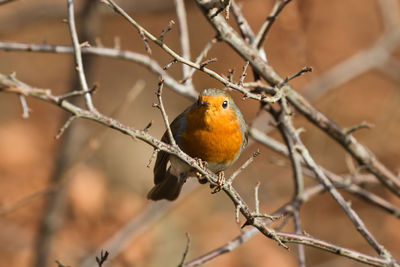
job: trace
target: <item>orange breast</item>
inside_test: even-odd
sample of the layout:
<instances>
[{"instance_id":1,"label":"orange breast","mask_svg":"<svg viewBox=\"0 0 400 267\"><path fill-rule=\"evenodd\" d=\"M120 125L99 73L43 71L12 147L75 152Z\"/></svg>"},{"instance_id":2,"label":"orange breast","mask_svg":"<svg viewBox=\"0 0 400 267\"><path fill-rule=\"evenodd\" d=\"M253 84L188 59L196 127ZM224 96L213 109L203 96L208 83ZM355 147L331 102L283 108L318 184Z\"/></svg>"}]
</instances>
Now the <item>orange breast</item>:
<instances>
[{"instance_id":1,"label":"orange breast","mask_svg":"<svg viewBox=\"0 0 400 267\"><path fill-rule=\"evenodd\" d=\"M181 136L181 144L183 151L193 157L201 158L209 163L216 163L229 166L236 157L243 143L243 135L238 121L233 110L227 110L223 112L211 109L205 110L197 109L195 108L187 113L187 124L185 129Z\"/></svg>"}]
</instances>

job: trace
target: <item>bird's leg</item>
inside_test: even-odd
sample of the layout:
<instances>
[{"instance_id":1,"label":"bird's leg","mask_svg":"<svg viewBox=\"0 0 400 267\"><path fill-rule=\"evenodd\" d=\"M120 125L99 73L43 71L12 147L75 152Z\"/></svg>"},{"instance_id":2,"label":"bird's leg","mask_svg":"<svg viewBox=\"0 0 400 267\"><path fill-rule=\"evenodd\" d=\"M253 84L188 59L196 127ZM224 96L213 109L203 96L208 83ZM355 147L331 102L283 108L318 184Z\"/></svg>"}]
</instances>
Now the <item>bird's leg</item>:
<instances>
[{"instance_id":1,"label":"bird's leg","mask_svg":"<svg viewBox=\"0 0 400 267\"><path fill-rule=\"evenodd\" d=\"M224 185L225 183L225 176L223 171L221 171L217 173L218 177L217 182L217 184L214 190L213 192L212 190L212 194L214 194L220 191ZM212 188L215 186L209 186Z\"/></svg>"},{"instance_id":2,"label":"bird's leg","mask_svg":"<svg viewBox=\"0 0 400 267\"><path fill-rule=\"evenodd\" d=\"M207 179L205 178L203 178L203 176L200 172L196 171L196 177L197 177L200 184L204 184L207 183ZM201 169L204 169L202 168L207 167L207 162L202 160L203 159L197 158L196 159L196 160Z\"/></svg>"}]
</instances>

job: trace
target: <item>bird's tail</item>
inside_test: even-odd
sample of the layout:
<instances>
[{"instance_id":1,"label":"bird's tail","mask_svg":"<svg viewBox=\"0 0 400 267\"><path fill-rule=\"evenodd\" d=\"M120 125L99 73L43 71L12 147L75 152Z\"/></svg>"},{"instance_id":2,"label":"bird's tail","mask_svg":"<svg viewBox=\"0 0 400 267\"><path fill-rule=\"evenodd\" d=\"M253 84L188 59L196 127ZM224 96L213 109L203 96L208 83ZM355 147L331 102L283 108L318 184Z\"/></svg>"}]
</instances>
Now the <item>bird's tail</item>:
<instances>
[{"instance_id":1,"label":"bird's tail","mask_svg":"<svg viewBox=\"0 0 400 267\"><path fill-rule=\"evenodd\" d=\"M183 184L184 183L183 181L179 181L179 178L175 176L168 171L167 171L163 180L152 188L147 195L147 198L155 201L165 199L171 201L175 200L179 195Z\"/></svg>"}]
</instances>

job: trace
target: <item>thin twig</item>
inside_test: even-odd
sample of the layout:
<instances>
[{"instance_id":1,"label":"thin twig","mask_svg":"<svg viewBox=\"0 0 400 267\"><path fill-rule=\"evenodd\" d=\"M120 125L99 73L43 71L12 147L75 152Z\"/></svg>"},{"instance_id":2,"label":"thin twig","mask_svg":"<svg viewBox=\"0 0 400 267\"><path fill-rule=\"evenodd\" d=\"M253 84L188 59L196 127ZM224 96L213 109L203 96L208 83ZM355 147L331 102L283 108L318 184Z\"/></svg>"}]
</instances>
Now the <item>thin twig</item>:
<instances>
[{"instance_id":1,"label":"thin twig","mask_svg":"<svg viewBox=\"0 0 400 267\"><path fill-rule=\"evenodd\" d=\"M190 237L189 233L186 233L186 239L187 237L185 249L183 254L182 257L181 261L178 266L178 267L182 267L184 264L186 258L189 251L190 243Z\"/></svg>"},{"instance_id":2,"label":"thin twig","mask_svg":"<svg viewBox=\"0 0 400 267\"><path fill-rule=\"evenodd\" d=\"M347 129L344 129L344 132L348 135L349 135L360 129L370 129L374 126L372 124L365 122L363 122L359 124Z\"/></svg>"},{"instance_id":3,"label":"thin twig","mask_svg":"<svg viewBox=\"0 0 400 267\"><path fill-rule=\"evenodd\" d=\"M175 23L172 19L167 26L161 33L159 37L159 40L162 42L165 36L172 28L172 27Z\"/></svg>"},{"instance_id":4,"label":"thin twig","mask_svg":"<svg viewBox=\"0 0 400 267\"><path fill-rule=\"evenodd\" d=\"M289 152L289 156L292 164L294 183L295 187L294 194L294 199L300 196L304 188L304 181L301 163L298 153L296 150L295 145L296 143L293 136L294 134L298 139L298 131L293 132L289 133L285 125L291 121L291 112L288 105L285 96L280 101L282 109L278 117L279 121L278 122L278 127L284 139Z\"/></svg>"},{"instance_id":5,"label":"thin twig","mask_svg":"<svg viewBox=\"0 0 400 267\"><path fill-rule=\"evenodd\" d=\"M48 91L35 89L21 83L21 87L14 82L10 82L6 76L0 74L0 91L21 94L34 97L58 106L63 109L81 118L92 120L106 126L117 130L122 133L143 141L155 148L177 157L197 171L212 184L216 184L218 180L218 176L214 173L200 165L197 159L192 158L182 151L178 146L165 143L155 138L144 131L125 126L113 119L97 112L90 111L82 109L66 101L59 101L58 97L53 95ZM278 238L273 229L271 229L264 224L262 218L252 213L247 204L231 184L226 183L221 187L225 194L233 201L234 205L239 205L241 212L246 219L247 225L251 225L258 229L263 235L276 241L280 245L286 248L286 247ZM10 83L14 86L9 87ZM169 125L167 121L165 125Z\"/></svg>"},{"instance_id":6,"label":"thin twig","mask_svg":"<svg viewBox=\"0 0 400 267\"><path fill-rule=\"evenodd\" d=\"M150 228L163 217L167 215L171 211L172 211L189 196L190 196L194 188L194 184L186 185L186 189L177 200L171 203L163 202L156 202L144 208L142 212L133 216L132 218L102 243L97 247L106 249L110 252L109 261L116 257L121 253L126 250L126 247L130 244L145 231ZM87 255L80 266L83 267L93 267L93 259L100 249L98 249L93 253Z\"/></svg>"},{"instance_id":7,"label":"thin twig","mask_svg":"<svg viewBox=\"0 0 400 267\"><path fill-rule=\"evenodd\" d=\"M255 205L255 211L258 215L260 213L259 206L259 198L258 194L259 192L259 188L261 183L258 181L256 185L254 190L255 192L254 191Z\"/></svg>"},{"instance_id":8,"label":"thin twig","mask_svg":"<svg viewBox=\"0 0 400 267\"><path fill-rule=\"evenodd\" d=\"M138 32L139 30L139 34L142 39L144 43L146 52L150 55L152 54L152 51L150 47L147 39L143 31L139 29Z\"/></svg>"},{"instance_id":9,"label":"thin twig","mask_svg":"<svg viewBox=\"0 0 400 267\"><path fill-rule=\"evenodd\" d=\"M121 132L142 140L151 145L176 156L191 166L204 175L207 179L211 179L215 183L217 179L216 175L211 173L207 170L199 166L197 161L189 157L178 148L165 144L143 131L135 129L125 126L114 120L96 112L85 111L67 101L59 102L57 97L45 90L38 90L24 86L20 88L14 85L12 88L8 87L4 88L3 80L8 77L0 75L0 90L6 92L21 94L38 98L58 106L74 114L87 119L93 120L104 125L115 129ZM252 218L255 220L252 224L262 233L267 236L276 240L280 240L281 235L285 242L293 242L306 243L309 245L319 247L331 251L334 246L330 244L326 245L323 241L319 242L306 236L295 236L281 233L277 233L267 228L264 221L259 218ZM225 185L222 189L233 200L235 205L240 205L240 210L247 220L251 219L252 215L245 203L231 185ZM383 260L372 257L365 258L365 255L338 247L344 256L361 261L383 262L388 263L387 259ZM299 200L303 201L308 197L304 197ZM322 247L318 244L325 244ZM348 254L349 251L353 253Z\"/></svg>"},{"instance_id":10,"label":"thin twig","mask_svg":"<svg viewBox=\"0 0 400 267\"><path fill-rule=\"evenodd\" d=\"M229 183L233 183L234 179L246 168L252 163L256 156L257 157L260 153L258 149L257 151L253 153L251 157L240 167L231 175L227 181Z\"/></svg>"},{"instance_id":11,"label":"thin twig","mask_svg":"<svg viewBox=\"0 0 400 267\"><path fill-rule=\"evenodd\" d=\"M58 134L55 137L56 140L60 138L63 134L65 131L76 118L78 118L77 116L73 115L64 123L64 124L59 130Z\"/></svg>"},{"instance_id":12,"label":"thin twig","mask_svg":"<svg viewBox=\"0 0 400 267\"><path fill-rule=\"evenodd\" d=\"M96 110L93 104L89 88L86 79L82 62L81 47L78 38L75 25L74 8L73 0L67 0L68 6L68 20L69 28L73 45L74 53L74 57L76 66L75 68L78 72L80 82L83 92L85 92L84 97L87 108L91 111L96 111Z\"/></svg>"},{"instance_id":13,"label":"thin twig","mask_svg":"<svg viewBox=\"0 0 400 267\"><path fill-rule=\"evenodd\" d=\"M380 69L382 65L388 62L389 56L393 53L400 43L400 29L398 25L390 31L385 33L374 43L368 48L358 52L350 57L337 64L326 72L320 75L315 79L308 83L303 89L305 98L313 101L321 97L331 90L335 89L357 77L367 72L376 68ZM384 73L388 70L391 71L388 68Z\"/></svg>"},{"instance_id":14,"label":"thin twig","mask_svg":"<svg viewBox=\"0 0 400 267\"><path fill-rule=\"evenodd\" d=\"M176 11L178 21L180 41L182 56L182 57L191 60L190 49L189 33L186 13L185 4L183 0L174 0ZM191 76L189 74L191 69L188 65L184 64L182 64L182 80L188 81L188 80L184 78Z\"/></svg>"},{"instance_id":15,"label":"thin twig","mask_svg":"<svg viewBox=\"0 0 400 267\"><path fill-rule=\"evenodd\" d=\"M235 220L238 225L240 224L240 206L237 205L235 211Z\"/></svg>"},{"instance_id":16,"label":"thin twig","mask_svg":"<svg viewBox=\"0 0 400 267\"><path fill-rule=\"evenodd\" d=\"M68 265L63 265L60 261L56 260L55 259L55 263L56 263L58 267L72 267Z\"/></svg>"},{"instance_id":17,"label":"thin twig","mask_svg":"<svg viewBox=\"0 0 400 267\"><path fill-rule=\"evenodd\" d=\"M197 92L193 89L179 83L165 71L162 68L155 60L146 55L126 50L120 50L111 48L99 47L88 47L81 50L82 54L87 54L120 59L136 63L147 68L150 71L158 76L162 74L166 86L186 97L193 100L197 98ZM20 51L31 52L54 53L73 53L73 48L70 46L61 46L45 44L28 44L9 42L0 42L0 49L7 51Z\"/></svg>"},{"instance_id":18,"label":"thin twig","mask_svg":"<svg viewBox=\"0 0 400 267\"><path fill-rule=\"evenodd\" d=\"M202 50L199 55L196 59L195 62L196 64L200 64L207 54L213 45L217 42L217 38L214 37L214 38L209 41ZM185 83L186 81L191 79L194 73L197 69L191 67L186 77L183 78L182 83ZM184 65L186 65L185 63Z\"/></svg>"},{"instance_id":19,"label":"thin twig","mask_svg":"<svg viewBox=\"0 0 400 267\"><path fill-rule=\"evenodd\" d=\"M217 58L210 58L212 59L208 59L203 62L200 63L200 69L202 69L206 66L211 63L213 63L217 61Z\"/></svg>"},{"instance_id":20,"label":"thin twig","mask_svg":"<svg viewBox=\"0 0 400 267\"><path fill-rule=\"evenodd\" d=\"M101 145L106 136L108 128L105 128L95 136L88 141L86 146L83 147L73 161L64 171L62 178L58 180L56 184L50 185L43 189L37 191L31 194L12 204L8 205L0 209L0 216L7 214L14 211L19 208L31 203L33 200L51 193L57 190L57 189L64 181L68 177L72 177L68 174L85 159L89 157L90 153L92 154L96 151L101 148ZM111 114L114 117L118 118L135 99L138 95L144 88L144 81L138 80L128 93L124 100ZM46 95L50 93L48 90L41 91L41 93ZM14 77L12 79L14 82L23 84ZM94 144L101 144L99 145L92 145ZM24 86L28 86L25 83ZM39 90L40 93L40 89L35 89Z\"/></svg>"},{"instance_id":21,"label":"thin twig","mask_svg":"<svg viewBox=\"0 0 400 267\"><path fill-rule=\"evenodd\" d=\"M178 60L174 59L172 61L171 59L171 63L170 61L165 67L164 65L163 70L166 70L170 68L173 64L177 63L177 61Z\"/></svg>"},{"instance_id":22,"label":"thin twig","mask_svg":"<svg viewBox=\"0 0 400 267\"><path fill-rule=\"evenodd\" d=\"M225 19L228 20L229 20L230 9L232 2L232 0L227 0L228 2L228 3L225 9L226 14Z\"/></svg>"},{"instance_id":23,"label":"thin twig","mask_svg":"<svg viewBox=\"0 0 400 267\"><path fill-rule=\"evenodd\" d=\"M95 256L97 257L95 258L98 265L98 267L102 267L105 262L107 259L109 255L109 252L107 251L103 252L103 250L101 250L100 255L100 257Z\"/></svg>"},{"instance_id":24,"label":"thin twig","mask_svg":"<svg viewBox=\"0 0 400 267\"><path fill-rule=\"evenodd\" d=\"M244 66L243 65L242 73L240 77L238 85L239 84L241 87L243 84L244 80L247 75L246 70L247 72L247 67L249 66L249 62L247 60Z\"/></svg>"},{"instance_id":25,"label":"thin twig","mask_svg":"<svg viewBox=\"0 0 400 267\"><path fill-rule=\"evenodd\" d=\"M275 21L278 15L291 0L275 0L275 3L271 12L268 16L257 34L253 43L253 44L258 50L263 45L265 38L269 31L272 25Z\"/></svg>"},{"instance_id":26,"label":"thin twig","mask_svg":"<svg viewBox=\"0 0 400 267\"><path fill-rule=\"evenodd\" d=\"M191 61L186 59L179 55L170 48L164 43L162 42L153 35L146 30L138 23L131 17L120 7L112 0L105 0L113 7L116 12L122 16L127 20L136 28L140 31L142 31L145 36L158 45L166 52L174 58L180 62L202 71L212 77L219 81L226 86L237 90L245 94L246 97L261 101L264 103L275 102L278 100L275 98L270 98L249 92L248 90L236 84L230 82L217 73L205 67L201 67L200 64L197 64Z\"/></svg>"},{"instance_id":27,"label":"thin twig","mask_svg":"<svg viewBox=\"0 0 400 267\"><path fill-rule=\"evenodd\" d=\"M29 118L29 112L30 110L27 104L25 97L23 95L19 95L19 98L21 103L22 109L23 111L22 118L26 119Z\"/></svg>"},{"instance_id":28,"label":"thin twig","mask_svg":"<svg viewBox=\"0 0 400 267\"><path fill-rule=\"evenodd\" d=\"M61 100L62 102L62 100L77 96L81 96L86 94L86 92L80 90L80 91L75 90L75 91L70 92L59 96ZM93 86L89 89L89 93L91 94L95 91L97 90L98 86L97 84L93 84L95 85Z\"/></svg>"},{"instance_id":29,"label":"thin twig","mask_svg":"<svg viewBox=\"0 0 400 267\"><path fill-rule=\"evenodd\" d=\"M233 79L234 69L229 69L228 73L227 78L229 82L233 82Z\"/></svg>"},{"instance_id":30,"label":"thin twig","mask_svg":"<svg viewBox=\"0 0 400 267\"><path fill-rule=\"evenodd\" d=\"M361 235L370 245L378 253L384 257L388 260L392 261L393 259L392 255L378 242L372 234L367 228L364 223L358 215L352 208L349 203L345 201L343 197L337 190L332 183L327 177L321 168L317 165L313 159L297 134L293 134L297 132L296 131L293 126L291 120L281 120L280 122L283 128L283 131L287 131L292 137L296 148L303 159L306 165L313 171L320 182L322 184L326 187L328 191L340 206L352 222L357 230ZM277 115L272 113L272 114L278 121Z\"/></svg>"},{"instance_id":31,"label":"thin twig","mask_svg":"<svg viewBox=\"0 0 400 267\"><path fill-rule=\"evenodd\" d=\"M184 266L189 267L199 266L221 255L229 252L233 250L249 240L258 233L256 229L252 228L253 229L246 229L238 236L229 242L186 263ZM386 266L390 263L386 260L378 257L373 257L356 251L333 245L333 244L320 240L313 239L315 247L334 253L339 253L351 259L376 266ZM326 189L321 185L316 185L305 190L304 191L301 198L293 200L289 203L281 207L281 208L272 214L276 216L285 216L292 212L294 206L298 206L302 203L309 201ZM273 221L265 221L264 224L271 224ZM278 232L277 235L285 235L285 233ZM303 236L306 240L310 238L309 236Z\"/></svg>"},{"instance_id":32,"label":"thin twig","mask_svg":"<svg viewBox=\"0 0 400 267\"><path fill-rule=\"evenodd\" d=\"M152 119L144 128L143 130L147 132L151 127L153 125L154 121Z\"/></svg>"},{"instance_id":33,"label":"thin twig","mask_svg":"<svg viewBox=\"0 0 400 267\"><path fill-rule=\"evenodd\" d=\"M168 133L170 143L172 146L176 146L176 142L173 135L168 118L168 117L165 110L162 99L162 92L164 81L161 76L161 78L160 81L158 85L158 89L156 94L157 96L158 102L158 106L161 112L164 123Z\"/></svg>"},{"instance_id":34,"label":"thin twig","mask_svg":"<svg viewBox=\"0 0 400 267\"><path fill-rule=\"evenodd\" d=\"M325 169L323 169L324 172L330 180L336 184L339 184L344 189L348 191L353 194L366 200L372 204L384 210L385 210L399 218L400 218L400 208L395 206L384 199L370 192L356 184L350 184L345 182L350 179L341 177ZM273 139L267 135L258 130L254 128L249 128L249 134L253 139L271 149L284 156L289 157L289 153L287 147L283 144ZM303 172L307 175L311 176L315 176L315 174L303 168ZM301 164L304 164L303 159Z\"/></svg>"},{"instance_id":35,"label":"thin twig","mask_svg":"<svg viewBox=\"0 0 400 267\"><path fill-rule=\"evenodd\" d=\"M158 153L159 151L158 149L154 149L150 158L149 157L149 161L147 165L147 169L148 167L149 169L152 162Z\"/></svg>"},{"instance_id":36,"label":"thin twig","mask_svg":"<svg viewBox=\"0 0 400 267\"><path fill-rule=\"evenodd\" d=\"M293 212L293 216L295 232L296 234L301 235L302 233L301 227L300 214L298 207L296 207ZM297 247L297 251L298 257L299 267L305 267L306 265L305 250L304 245L300 244Z\"/></svg>"},{"instance_id":37,"label":"thin twig","mask_svg":"<svg viewBox=\"0 0 400 267\"><path fill-rule=\"evenodd\" d=\"M299 71L293 75L284 79L278 86L278 87L282 87L283 85L296 78L307 72L312 72L312 68L310 67L305 67L303 68Z\"/></svg>"},{"instance_id":38,"label":"thin twig","mask_svg":"<svg viewBox=\"0 0 400 267\"><path fill-rule=\"evenodd\" d=\"M19 208L24 206L30 203L34 200L38 198L48 194L54 191L54 188L55 187L51 186L37 191L21 199L10 205L3 205L0 209L0 217L4 215L12 212L18 209Z\"/></svg>"},{"instance_id":39,"label":"thin twig","mask_svg":"<svg viewBox=\"0 0 400 267\"><path fill-rule=\"evenodd\" d=\"M357 161L366 166L367 170L372 173L388 188L397 195L400 196L400 179L363 146L353 137L345 135L342 129L336 124L313 106L300 94L290 86L284 86L289 102L309 120L341 144ZM261 58L256 50L239 37L230 25L223 19L218 16L209 21L218 33L221 40L227 43L245 60L249 61L255 71L270 84L274 86L281 83L283 80L267 62ZM206 17L208 18L211 12L203 4L201 0L195 0L197 4L201 9ZM400 31L398 31L395 36L400 39Z\"/></svg>"}]
</instances>

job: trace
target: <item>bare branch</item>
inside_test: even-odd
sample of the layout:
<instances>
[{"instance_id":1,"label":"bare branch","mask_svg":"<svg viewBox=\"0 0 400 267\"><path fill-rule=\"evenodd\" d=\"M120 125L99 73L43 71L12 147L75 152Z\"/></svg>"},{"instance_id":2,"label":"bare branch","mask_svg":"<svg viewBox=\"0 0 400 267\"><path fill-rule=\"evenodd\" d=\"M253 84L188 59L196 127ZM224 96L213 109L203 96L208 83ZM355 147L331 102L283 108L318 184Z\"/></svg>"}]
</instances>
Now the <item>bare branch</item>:
<instances>
[{"instance_id":1,"label":"bare branch","mask_svg":"<svg viewBox=\"0 0 400 267\"><path fill-rule=\"evenodd\" d=\"M60 261L56 260L55 261L55 262L58 266L59 267L72 267L68 265L68 266L67 265L63 265Z\"/></svg>"},{"instance_id":2,"label":"bare branch","mask_svg":"<svg viewBox=\"0 0 400 267\"><path fill-rule=\"evenodd\" d=\"M237 90L243 93L248 97L253 99L258 100L264 103L274 102L278 101L274 98L270 98L264 97L260 95L254 94L250 92L241 86L230 82L217 73L211 70L184 58L176 53L170 48L146 30L132 18L120 7L112 0L105 0L113 7L116 12L122 16L127 20L136 28L140 31L142 31L144 35L152 41L159 46L166 52L174 58L180 62L202 71L212 77L219 81L226 86Z\"/></svg>"},{"instance_id":3,"label":"bare branch","mask_svg":"<svg viewBox=\"0 0 400 267\"><path fill-rule=\"evenodd\" d=\"M284 79L278 86L278 87L282 87L283 85L296 78L307 72L312 72L312 68L310 67L305 67L303 68L299 71L293 75Z\"/></svg>"},{"instance_id":4,"label":"bare branch","mask_svg":"<svg viewBox=\"0 0 400 267\"><path fill-rule=\"evenodd\" d=\"M23 112L22 117L25 119L29 118L29 112L30 110L27 104L25 97L23 95L19 95L19 97L21 104Z\"/></svg>"},{"instance_id":5,"label":"bare branch","mask_svg":"<svg viewBox=\"0 0 400 267\"><path fill-rule=\"evenodd\" d=\"M373 127L373 125L369 123L365 122L363 122L359 124L347 129L344 129L344 131L347 135L351 134L356 131L360 129L369 129Z\"/></svg>"},{"instance_id":6,"label":"bare branch","mask_svg":"<svg viewBox=\"0 0 400 267\"><path fill-rule=\"evenodd\" d=\"M98 265L98 267L102 267L104 263L107 259L109 255L109 252L107 251L103 252L103 249L100 253L100 257L97 257L96 255L96 261Z\"/></svg>"},{"instance_id":7,"label":"bare branch","mask_svg":"<svg viewBox=\"0 0 400 267\"><path fill-rule=\"evenodd\" d=\"M352 183L353 184L345 183L351 179L351 177L345 178L339 176L325 169L323 169L324 172L331 181L353 194L366 200L372 204L398 217L400 216L400 208L395 206L384 199L370 192L356 184ZM275 140L258 130L254 128L249 128L249 134L253 139L271 149L284 156L289 157L289 153L287 147L283 144ZM302 171L306 174L313 177L315 174L303 168ZM303 159L301 164L304 164Z\"/></svg>"},{"instance_id":8,"label":"bare branch","mask_svg":"<svg viewBox=\"0 0 400 267\"><path fill-rule=\"evenodd\" d=\"M62 100L70 98L70 97L81 96L86 94L86 92L82 91L83 90L77 91L76 90L71 92L70 92L63 95L59 96L61 100L62 102ZM89 93L91 94L97 89L98 85L96 84L89 89Z\"/></svg>"},{"instance_id":9,"label":"bare branch","mask_svg":"<svg viewBox=\"0 0 400 267\"><path fill-rule=\"evenodd\" d=\"M142 39L144 43L146 52L150 55L152 54L152 51L150 47L147 39L143 31L139 29L138 32L139 30L139 34Z\"/></svg>"},{"instance_id":10,"label":"bare branch","mask_svg":"<svg viewBox=\"0 0 400 267\"><path fill-rule=\"evenodd\" d=\"M312 81L303 89L305 98L311 101L318 99L329 91L338 87L366 72L372 69L377 68L385 64L389 58L389 55L397 48L400 43L400 33L399 26L391 31L383 34L370 48L360 51L333 67L328 71Z\"/></svg>"},{"instance_id":11,"label":"bare branch","mask_svg":"<svg viewBox=\"0 0 400 267\"><path fill-rule=\"evenodd\" d=\"M346 135L341 128L313 106L301 95L290 86L286 84L285 88L289 102L309 120L328 134L343 146L361 165L365 165L368 170L372 173L387 187L396 195L400 196L400 179L380 162L378 161L376 157L357 141L354 137ZM272 67L265 62L259 55L257 51L238 36L231 26L227 24L225 20L217 16L209 20L211 24L219 34L221 40L229 44L243 59L247 60L256 72L269 83L274 86L281 83L283 80L275 71ZM201 0L195 0L198 5L207 18L211 11L206 8ZM400 31L397 31L395 37L400 38Z\"/></svg>"},{"instance_id":12,"label":"bare branch","mask_svg":"<svg viewBox=\"0 0 400 267\"><path fill-rule=\"evenodd\" d=\"M233 183L234 179L246 168L252 163L255 157L257 157L260 153L258 149L257 151L253 153L251 157L239 168L232 174L226 182L231 183Z\"/></svg>"},{"instance_id":13,"label":"bare branch","mask_svg":"<svg viewBox=\"0 0 400 267\"><path fill-rule=\"evenodd\" d=\"M84 93L84 97L87 108L91 111L96 111L96 110L93 104L89 88L88 87L82 61L81 48L78 38L75 25L74 8L73 0L67 0L68 4L68 20L69 28L73 45L74 52L74 56L76 67L75 69L78 71L79 80L80 80L81 87Z\"/></svg>"},{"instance_id":14,"label":"bare branch","mask_svg":"<svg viewBox=\"0 0 400 267\"><path fill-rule=\"evenodd\" d=\"M309 236L288 234L280 232L275 233L284 240L288 242L301 243L315 247L333 253L342 255L353 260L376 266L386 266L390 264L390 261L378 257L374 257L349 249L343 248L321 240L314 239ZM226 244L215 249L201 256L186 263L184 266L189 267L199 266L221 255L229 252L233 250L249 240L259 232L253 228L251 229L246 229L238 236ZM300 204L310 200L325 190L322 185L316 185L305 190L304 191L301 198L295 200L283 206L272 215L279 216L284 216L287 214L292 212L294 206L299 206ZM264 224L271 224L273 221L267 220Z\"/></svg>"},{"instance_id":15,"label":"bare branch","mask_svg":"<svg viewBox=\"0 0 400 267\"><path fill-rule=\"evenodd\" d=\"M296 234L300 235L302 234L301 225L300 216L298 208L296 208L293 212L293 216L295 231ZM297 246L297 250L298 256L299 267L304 267L306 266L305 251L304 245L301 244Z\"/></svg>"},{"instance_id":16,"label":"bare branch","mask_svg":"<svg viewBox=\"0 0 400 267\"><path fill-rule=\"evenodd\" d=\"M172 20L171 20L168 25L161 33L159 37L159 40L162 42L165 36L172 28L172 26L176 23Z\"/></svg>"},{"instance_id":17,"label":"bare branch","mask_svg":"<svg viewBox=\"0 0 400 267\"><path fill-rule=\"evenodd\" d=\"M195 62L196 64L200 64L202 62L203 58L205 58L208 52L211 48L217 41L217 38L213 38L208 42L200 53ZM187 80L191 80L192 77L194 73L197 69L193 68L190 68L188 73L186 77L183 78L182 83L184 84Z\"/></svg>"},{"instance_id":18,"label":"bare branch","mask_svg":"<svg viewBox=\"0 0 400 267\"><path fill-rule=\"evenodd\" d=\"M258 49L260 49L264 42L265 38L276 19L279 14L284 8L291 0L275 0L275 3L271 12L267 18L257 34L253 43L254 46Z\"/></svg>"},{"instance_id":19,"label":"bare branch","mask_svg":"<svg viewBox=\"0 0 400 267\"><path fill-rule=\"evenodd\" d=\"M197 159L192 158L182 151L178 146L165 143L155 138L145 131L132 128L124 125L114 119L97 112L90 111L82 109L66 101L62 101L56 96L52 95L50 90L46 90L33 88L22 83L18 83L11 81L5 76L0 73L0 91L11 93L22 94L26 96L30 96L50 103L56 105L78 117L94 121L144 142L155 148L177 157L190 166L205 178L212 184L217 184L218 176L214 173L200 165ZM240 211L246 219L246 225L251 225L258 229L265 236L274 240L283 247L287 248L278 238L274 230L267 227L259 216L253 214L246 203L231 184L225 183L221 188L233 202L235 206L240 206Z\"/></svg>"},{"instance_id":20,"label":"bare branch","mask_svg":"<svg viewBox=\"0 0 400 267\"><path fill-rule=\"evenodd\" d=\"M386 32L388 32L394 29L400 25L400 20L399 5L398 1L394 0L380 0L376 1L378 2L381 12L381 17L383 21L384 27Z\"/></svg>"},{"instance_id":21,"label":"bare branch","mask_svg":"<svg viewBox=\"0 0 400 267\"><path fill-rule=\"evenodd\" d=\"M394 260L392 256L375 238L372 234L367 228L364 223L358 215L346 201L333 185L331 181L327 177L323 171L315 162L312 158L307 149L303 144L301 140L298 136L290 120L279 121L285 129L284 130L289 132L292 137L297 150L302 157L306 165L313 171L320 182L327 190L340 206L350 219L354 225L357 230L370 245L378 253L388 260ZM278 119L276 115L273 116Z\"/></svg>"},{"instance_id":22,"label":"bare branch","mask_svg":"<svg viewBox=\"0 0 400 267\"><path fill-rule=\"evenodd\" d=\"M254 190L255 190L254 194L255 202L255 212L259 214L260 213L259 206L259 196L258 196L260 184L262 183L258 182L257 181L257 185L256 185Z\"/></svg>"},{"instance_id":23,"label":"bare branch","mask_svg":"<svg viewBox=\"0 0 400 267\"><path fill-rule=\"evenodd\" d=\"M229 20L230 8L233 0L227 0L228 2L228 3L225 9L226 14L225 19L228 20Z\"/></svg>"},{"instance_id":24,"label":"bare branch","mask_svg":"<svg viewBox=\"0 0 400 267\"><path fill-rule=\"evenodd\" d=\"M378 66L378 69L384 74L388 76L394 80L398 83L400 83L400 79L399 75L397 75L400 71L400 62L397 60L393 58L390 58L385 61L385 62Z\"/></svg>"},{"instance_id":25,"label":"bare branch","mask_svg":"<svg viewBox=\"0 0 400 267\"><path fill-rule=\"evenodd\" d=\"M217 61L217 58L210 58L212 59L208 59L201 63L200 65L200 69L202 69L206 66L211 63L213 63Z\"/></svg>"},{"instance_id":26,"label":"bare branch","mask_svg":"<svg viewBox=\"0 0 400 267\"><path fill-rule=\"evenodd\" d=\"M64 124L59 130L58 134L55 137L55 139L59 139L63 134L68 127L69 127L73 120L74 120L79 117L72 115Z\"/></svg>"},{"instance_id":27,"label":"bare branch","mask_svg":"<svg viewBox=\"0 0 400 267\"><path fill-rule=\"evenodd\" d=\"M180 41L182 56L182 57L187 59L189 60L191 59L190 52L190 47L189 34L186 13L185 5L183 0L174 0L175 4L177 17L178 21ZM190 76L189 74L191 69L188 65L184 64L182 66L182 80L183 80L187 81L188 80L184 78Z\"/></svg>"},{"instance_id":28,"label":"bare branch","mask_svg":"<svg viewBox=\"0 0 400 267\"><path fill-rule=\"evenodd\" d=\"M247 75L246 70L247 72L247 67L249 66L249 62L247 61L243 67L241 77L240 75L239 83L238 83L241 87L243 84L244 80Z\"/></svg>"},{"instance_id":29,"label":"bare branch","mask_svg":"<svg viewBox=\"0 0 400 267\"><path fill-rule=\"evenodd\" d=\"M171 129L167 114L166 113L163 103L162 98L162 91L164 82L162 78L162 76L158 85L158 89L156 94L157 96L158 102L158 106L161 112L164 123L168 133L170 144L175 147L176 146L177 146Z\"/></svg>"},{"instance_id":30,"label":"bare branch","mask_svg":"<svg viewBox=\"0 0 400 267\"><path fill-rule=\"evenodd\" d=\"M184 264L184 262L188 253L190 245L190 236L187 232L186 235L187 240L185 249L183 254L182 257L180 264L179 263L178 267L182 267Z\"/></svg>"},{"instance_id":31,"label":"bare branch","mask_svg":"<svg viewBox=\"0 0 400 267\"><path fill-rule=\"evenodd\" d=\"M46 195L50 193L55 189L51 186L37 191L33 193L10 205L3 205L0 209L0 217L4 215L12 212L18 209L19 208L24 206L30 203L34 200L42 196Z\"/></svg>"},{"instance_id":32,"label":"bare branch","mask_svg":"<svg viewBox=\"0 0 400 267\"><path fill-rule=\"evenodd\" d=\"M167 65L163 67L163 70L166 70L170 68L173 64L177 63L177 61L178 60L174 59L172 61L167 64Z\"/></svg>"},{"instance_id":33,"label":"bare branch","mask_svg":"<svg viewBox=\"0 0 400 267\"><path fill-rule=\"evenodd\" d=\"M161 68L159 64L148 56L130 51L99 47L87 47L82 49L82 53L106 57L122 59L133 62L145 67L158 76L162 75L167 86L173 90L188 98L193 99L197 98L197 92L193 89L187 87L179 83ZM60 46L45 44L27 44L8 42L0 42L0 49L7 51L41 52L48 53L73 53L73 48L69 46Z\"/></svg>"},{"instance_id":34,"label":"bare branch","mask_svg":"<svg viewBox=\"0 0 400 267\"><path fill-rule=\"evenodd\" d=\"M304 187L304 181L301 163L298 153L295 148L296 144L295 137L298 138L298 131L291 132L290 133L285 125L291 123L291 110L290 112L285 96L280 100L282 109L277 118L278 127L284 139L289 152L289 156L292 164L294 181L295 188L294 193L294 198L300 197Z\"/></svg>"}]
</instances>

